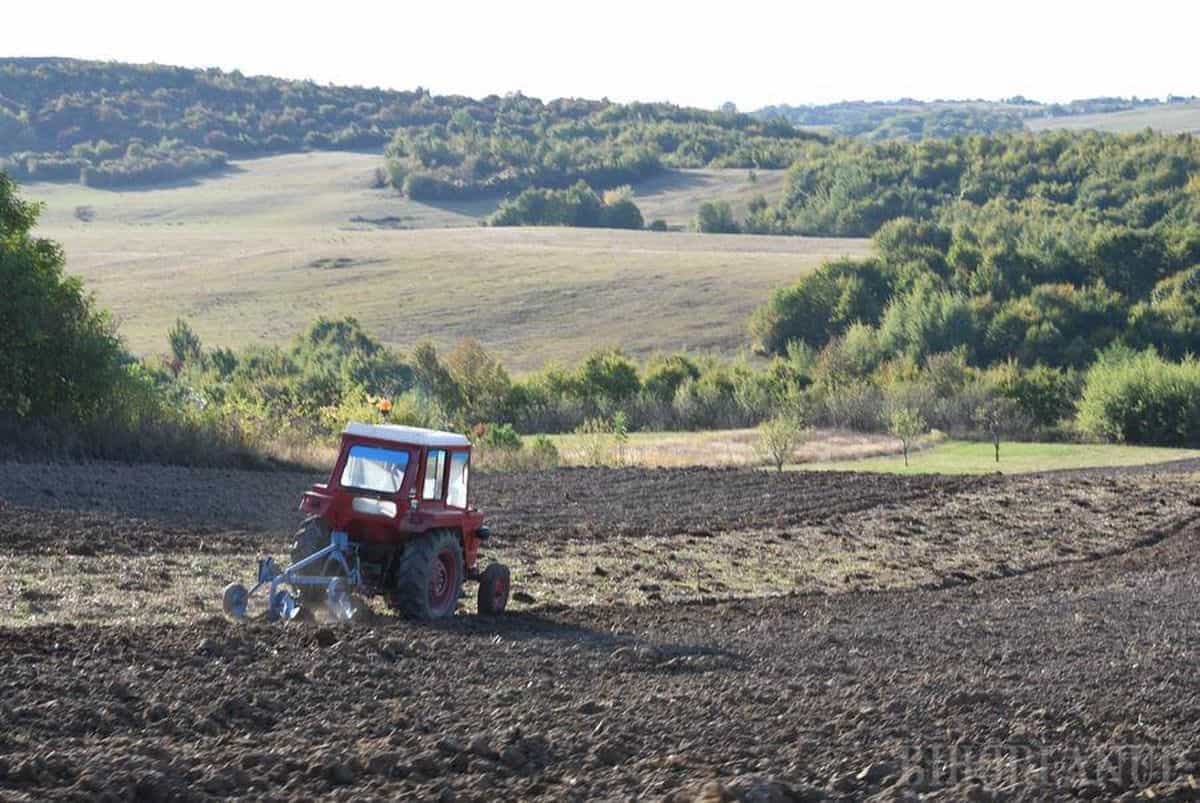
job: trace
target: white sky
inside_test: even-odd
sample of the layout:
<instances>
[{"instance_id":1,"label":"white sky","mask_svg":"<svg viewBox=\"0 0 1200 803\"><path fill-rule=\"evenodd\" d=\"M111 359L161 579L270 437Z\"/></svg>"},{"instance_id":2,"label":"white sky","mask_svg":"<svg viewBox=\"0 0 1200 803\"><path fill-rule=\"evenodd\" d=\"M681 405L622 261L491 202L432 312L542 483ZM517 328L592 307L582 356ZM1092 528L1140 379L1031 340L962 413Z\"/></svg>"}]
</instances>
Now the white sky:
<instances>
[{"instance_id":1,"label":"white sky","mask_svg":"<svg viewBox=\"0 0 1200 803\"><path fill-rule=\"evenodd\" d=\"M277 2L273 0L115 0L79 2L20 2L4 9L0 56L60 56L237 69L242 72L403 89L423 85L437 94L485 95L519 90L533 96L660 100L712 108L729 99L745 111L772 103L807 103L854 99L1004 97L1019 94L1046 101L1101 95L1200 95L1200 73L1196 60L1200 14L1198 0L1144 0L1117 4L1101 0L927 0L788 2L658 2L654 0L439 2Z\"/></svg>"}]
</instances>

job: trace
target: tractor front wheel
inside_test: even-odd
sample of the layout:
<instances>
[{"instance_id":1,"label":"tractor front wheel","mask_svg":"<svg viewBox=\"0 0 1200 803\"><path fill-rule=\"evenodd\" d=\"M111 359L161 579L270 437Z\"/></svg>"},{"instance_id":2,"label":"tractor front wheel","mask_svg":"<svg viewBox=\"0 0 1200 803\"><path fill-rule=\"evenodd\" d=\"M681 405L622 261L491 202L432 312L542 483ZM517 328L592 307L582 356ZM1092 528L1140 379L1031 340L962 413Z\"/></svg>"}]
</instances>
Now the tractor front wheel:
<instances>
[{"instance_id":1,"label":"tractor front wheel","mask_svg":"<svg viewBox=\"0 0 1200 803\"><path fill-rule=\"evenodd\" d=\"M491 563L480 577L478 593L478 613L486 615L497 615L503 613L508 601L511 582L509 569L505 565L497 563Z\"/></svg>"},{"instance_id":2,"label":"tractor front wheel","mask_svg":"<svg viewBox=\"0 0 1200 803\"><path fill-rule=\"evenodd\" d=\"M450 531L436 531L429 534L415 537L407 544L397 564L394 590L390 597L391 605L411 618L427 620L451 616L455 612L461 592L464 576L462 548L457 534Z\"/></svg>"}]
</instances>

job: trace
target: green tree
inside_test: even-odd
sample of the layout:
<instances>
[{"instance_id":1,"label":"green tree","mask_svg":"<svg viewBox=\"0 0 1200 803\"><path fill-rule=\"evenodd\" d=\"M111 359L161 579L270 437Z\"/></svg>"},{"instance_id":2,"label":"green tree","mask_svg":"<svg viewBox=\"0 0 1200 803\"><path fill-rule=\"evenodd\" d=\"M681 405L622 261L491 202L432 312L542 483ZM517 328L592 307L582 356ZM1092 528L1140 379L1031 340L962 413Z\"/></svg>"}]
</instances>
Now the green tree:
<instances>
[{"instance_id":1,"label":"green tree","mask_svg":"<svg viewBox=\"0 0 1200 803\"><path fill-rule=\"evenodd\" d=\"M469 338L461 340L445 361L445 367L450 377L458 389L464 413L468 424L494 420L503 415L503 407L511 387L511 381L503 366L474 339Z\"/></svg>"},{"instance_id":2,"label":"green tree","mask_svg":"<svg viewBox=\"0 0 1200 803\"><path fill-rule=\"evenodd\" d=\"M40 208L19 198L14 184L4 173L0 174L0 306L0 416L22 419L54 419L78 425L89 423L111 412L114 401L121 396L120 387L131 379L125 366L131 362L124 354L108 315L97 309L78 278L65 275L63 252L56 243L30 236Z\"/></svg>"},{"instance_id":3,"label":"green tree","mask_svg":"<svg viewBox=\"0 0 1200 803\"><path fill-rule=\"evenodd\" d=\"M463 404L462 390L449 372L439 359L434 345L426 340L417 344L412 353L413 371L416 386L441 406L443 410L452 413L459 411Z\"/></svg>"},{"instance_id":4,"label":"green tree","mask_svg":"<svg viewBox=\"0 0 1200 803\"><path fill-rule=\"evenodd\" d=\"M1010 436L1021 427L1021 411L1019 405L1010 398L999 396L987 400L976 409L974 415L975 422L985 434L987 434L993 445L995 462L1000 463L1000 447L1002 438Z\"/></svg>"},{"instance_id":5,"label":"green tree","mask_svg":"<svg viewBox=\"0 0 1200 803\"><path fill-rule=\"evenodd\" d=\"M909 465L909 449L915 440L928 431L928 427L924 418L917 409L907 406L899 406L891 411L889 417L889 433L901 441L905 466Z\"/></svg>"},{"instance_id":6,"label":"green tree","mask_svg":"<svg viewBox=\"0 0 1200 803\"><path fill-rule=\"evenodd\" d=\"M890 280L876 260L857 261L844 259L827 262L792 285L775 290L764 305L753 313L750 323L750 333L757 349L768 354L784 354L790 342L799 341L818 349L856 322L872 325L879 321L890 291Z\"/></svg>"},{"instance_id":7,"label":"green tree","mask_svg":"<svg viewBox=\"0 0 1200 803\"><path fill-rule=\"evenodd\" d=\"M794 458L796 449L811 436L811 430L806 426L802 417L793 413L786 413L774 417L762 423L758 429L758 435L754 448L760 459L782 472L785 465Z\"/></svg>"}]
</instances>

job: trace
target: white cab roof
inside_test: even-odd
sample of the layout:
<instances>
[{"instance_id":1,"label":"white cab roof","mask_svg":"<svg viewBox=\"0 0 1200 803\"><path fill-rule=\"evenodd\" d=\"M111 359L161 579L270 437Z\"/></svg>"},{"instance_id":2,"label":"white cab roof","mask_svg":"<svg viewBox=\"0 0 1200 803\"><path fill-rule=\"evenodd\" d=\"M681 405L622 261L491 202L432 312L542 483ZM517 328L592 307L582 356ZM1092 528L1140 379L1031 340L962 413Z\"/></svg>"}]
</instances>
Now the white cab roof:
<instances>
[{"instance_id":1,"label":"white cab roof","mask_svg":"<svg viewBox=\"0 0 1200 803\"><path fill-rule=\"evenodd\" d=\"M344 430L344 434L390 441L398 443L432 447L449 447L470 446L470 441L461 434L400 425L380 424L366 424L351 421Z\"/></svg>"}]
</instances>

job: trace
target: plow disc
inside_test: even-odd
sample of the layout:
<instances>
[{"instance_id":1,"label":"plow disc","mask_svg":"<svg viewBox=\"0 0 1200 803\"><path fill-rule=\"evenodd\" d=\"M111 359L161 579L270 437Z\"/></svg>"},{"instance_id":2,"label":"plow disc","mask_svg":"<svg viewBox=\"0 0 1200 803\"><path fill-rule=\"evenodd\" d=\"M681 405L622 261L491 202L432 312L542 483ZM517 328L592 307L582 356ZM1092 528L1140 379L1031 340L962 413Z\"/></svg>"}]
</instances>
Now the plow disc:
<instances>
[{"instance_id":1,"label":"plow disc","mask_svg":"<svg viewBox=\"0 0 1200 803\"><path fill-rule=\"evenodd\" d=\"M300 589L305 586L323 587L325 591L325 607L330 617L338 622L351 619L355 610L350 592L360 584L360 571L357 550L344 532L332 532L329 545L280 570L270 556L259 559L257 584L249 589L239 583L231 583L223 591L223 608L227 616L237 620L246 620L250 599L260 593L265 594L266 608L264 618L268 621L290 621L301 613ZM318 564L322 565L327 572L332 566L340 574L314 575L301 571Z\"/></svg>"}]
</instances>

